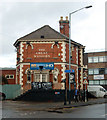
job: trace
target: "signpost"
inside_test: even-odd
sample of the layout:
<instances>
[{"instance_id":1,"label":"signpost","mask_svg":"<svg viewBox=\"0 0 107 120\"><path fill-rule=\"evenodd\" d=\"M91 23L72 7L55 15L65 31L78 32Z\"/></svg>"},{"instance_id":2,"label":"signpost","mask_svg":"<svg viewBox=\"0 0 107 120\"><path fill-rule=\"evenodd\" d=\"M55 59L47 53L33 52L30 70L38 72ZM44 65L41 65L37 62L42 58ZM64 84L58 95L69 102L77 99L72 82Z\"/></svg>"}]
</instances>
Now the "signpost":
<instances>
[{"instance_id":1,"label":"signpost","mask_svg":"<svg viewBox=\"0 0 107 120\"><path fill-rule=\"evenodd\" d=\"M70 77L69 75L70 79L70 82L71 84L75 82L75 70L73 69L69 70L65 70L66 73L70 73Z\"/></svg>"},{"instance_id":2,"label":"signpost","mask_svg":"<svg viewBox=\"0 0 107 120\"><path fill-rule=\"evenodd\" d=\"M75 77L75 70L73 69L69 69L71 70L65 70L66 73L69 73L69 88L70 88L70 85L73 84L74 84L74 88L76 88ZM71 102L71 90L69 89L69 105Z\"/></svg>"},{"instance_id":3,"label":"signpost","mask_svg":"<svg viewBox=\"0 0 107 120\"><path fill-rule=\"evenodd\" d=\"M64 97L64 105L68 104L66 103L67 101L67 94L66 83L66 79L64 79L61 81L65 84Z\"/></svg>"}]
</instances>

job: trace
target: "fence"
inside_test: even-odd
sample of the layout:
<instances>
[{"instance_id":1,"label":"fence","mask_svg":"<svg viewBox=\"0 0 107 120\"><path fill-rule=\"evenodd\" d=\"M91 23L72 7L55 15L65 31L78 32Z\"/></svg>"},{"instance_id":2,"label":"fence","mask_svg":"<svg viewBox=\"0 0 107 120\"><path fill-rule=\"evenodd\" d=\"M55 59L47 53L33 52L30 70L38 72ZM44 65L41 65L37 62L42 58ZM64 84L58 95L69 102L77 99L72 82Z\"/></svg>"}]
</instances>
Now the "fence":
<instances>
[{"instance_id":1,"label":"fence","mask_svg":"<svg viewBox=\"0 0 107 120\"><path fill-rule=\"evenodd\" d=\"M21 85L12 85L8 84L10 85L7 84L5 85L0 85L0 92L4 93L6 95L6 99L13 99L21 94Z\"/></svg>"}]
</instances>

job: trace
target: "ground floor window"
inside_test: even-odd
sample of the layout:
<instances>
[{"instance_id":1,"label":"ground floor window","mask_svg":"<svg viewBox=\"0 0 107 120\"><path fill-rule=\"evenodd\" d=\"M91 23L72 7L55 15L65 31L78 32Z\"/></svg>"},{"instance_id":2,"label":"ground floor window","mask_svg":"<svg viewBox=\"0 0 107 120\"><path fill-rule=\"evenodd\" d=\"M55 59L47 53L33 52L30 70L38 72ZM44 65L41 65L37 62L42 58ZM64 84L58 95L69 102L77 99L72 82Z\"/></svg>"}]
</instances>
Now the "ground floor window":
<instances>
[{"instance_id":1,"label":"ground floor window","mask_svg":"<svg viewBox=\"0 0 107 120\"><path fill-rule=\"evenodd\" d=\"M28 69L27 74L27 83L30 83L31 81L31 73Z\"/></svg>"},{"instance_id":2,"label":"ground floor window","mask_svg":"<svg viewBox=\"0 0 107 120\"><path fill-rule=\"evenodd\" d=\"M37 82L40 82L40 74L36 74L34 79L36 83Z\"/></svg>"},{"instance_id":3,"label":"ground floor window","mask_svg":"<svg viewBox=\"0 0 107 120\"><path fill-rule=\"evenodd\" d=\"M100 80L100 84L103 85L105 85L105 80Z\"/></svg>"},{"instance_id":4,"label":"ground floor window","mask_svg":"<svg viewBox=\"0 0 107 120\"><path fill-rule=\"evenodd\" d=\"M35 74L34 77L34 82L49 82L49 75L47 74Z\"/></svg>"},{"instance_id":5,"label":"ground floor window","mask_svg":"<svg viewBox=\"0 0 107 120\"><path fill-rule=\"evenodd\" d=\"M94 81L94 85L95 84L99 85L99 80L95 80L97 81Z\"/></svg>"},{"instance_id":6,"label":"ground floor window","mask_svg":"<svg viewBox=\"0 0 107 120\"><path fill-rule=\"evenodd\" d=\"M14 75L6 75L4 76L8 79L14 79Z\"/></svg>"},{"instance_id":7,"label":"ground floor window","mask_svg":"<svg viewBox=\"0 0 107 120\"><path fill-rule=\"evenodd\" d=\"M89 83L90 85L95 83L94 82L93 80L89 80Z\"/></svg>"}]
</instances>

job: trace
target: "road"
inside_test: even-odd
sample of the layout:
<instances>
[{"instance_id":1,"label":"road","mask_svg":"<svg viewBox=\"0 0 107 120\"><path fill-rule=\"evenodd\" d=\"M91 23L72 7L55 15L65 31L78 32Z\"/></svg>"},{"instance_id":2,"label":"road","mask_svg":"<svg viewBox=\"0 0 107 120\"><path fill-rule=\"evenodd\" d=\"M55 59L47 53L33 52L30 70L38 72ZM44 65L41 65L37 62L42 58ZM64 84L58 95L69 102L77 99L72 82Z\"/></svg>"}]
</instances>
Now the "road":
<instances>
[{"instance_id":1,"label":"road","mask_svg":"<svg viewBox=\"0 0 107 120\"><path fill-rule=\"evenodd\" d=\"M65 109L63 113L53 112L49 112L48 109L45 109L47 105L49 109L51 107L51 103L39 103L29 102L25 103L27 102L16 101L18 102L14 101L16 102L10 101L6 101L4 102L3 100L2 111L2 118L105 118L105 115L107 118L107 113L105 113L106 111L107 104L98 104L86 106L70 108L69 109Z\"/></svg>"}]
</instances>

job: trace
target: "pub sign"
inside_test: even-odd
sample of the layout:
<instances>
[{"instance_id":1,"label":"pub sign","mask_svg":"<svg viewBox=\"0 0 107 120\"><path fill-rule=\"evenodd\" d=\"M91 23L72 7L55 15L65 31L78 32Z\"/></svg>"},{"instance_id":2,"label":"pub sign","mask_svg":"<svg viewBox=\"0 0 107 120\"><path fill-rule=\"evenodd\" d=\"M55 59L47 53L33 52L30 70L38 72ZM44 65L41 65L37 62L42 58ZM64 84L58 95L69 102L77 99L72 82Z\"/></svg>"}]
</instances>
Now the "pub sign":
<instances>
[{"instance_id":1,"label":"pub sign","mask_svg":"<svg viewBox=\"0 0 107 120\"><path fill-rule=\"evenodd\" d=\"M54 63L52 62L48 63L30 63L30 70L40 70L40 68L41 66L43 70L54 70Z\"/></svg>"}]
</instances>

